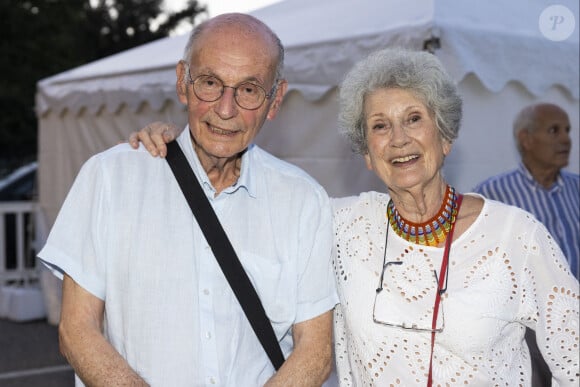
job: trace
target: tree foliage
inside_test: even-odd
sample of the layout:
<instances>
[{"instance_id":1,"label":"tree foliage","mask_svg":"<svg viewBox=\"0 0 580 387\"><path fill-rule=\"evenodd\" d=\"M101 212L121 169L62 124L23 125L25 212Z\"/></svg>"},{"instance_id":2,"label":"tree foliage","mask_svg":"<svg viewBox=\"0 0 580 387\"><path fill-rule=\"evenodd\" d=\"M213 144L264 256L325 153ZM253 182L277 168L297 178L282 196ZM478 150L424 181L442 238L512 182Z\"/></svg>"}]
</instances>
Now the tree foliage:
<instances>
[{"instance_id":1,"label":"tree foliage","mask_svg":"<svg viewBox=\"0 0 580 387\"><path fill-rule=\"evenodd\" d=\"M2 75L0 79L0 162L17 159L35 158L37 137L36 133L37 123L34 111L34 99L37 83L40 79L166 36L182 22L193 24L197 15L207 10L195 0L189 0L183 10L168 14L161 22L163 0L1 0L0 5L0 17L3 21L3 31L0 35L0 71Z\"/></svg>"}]
</instances>

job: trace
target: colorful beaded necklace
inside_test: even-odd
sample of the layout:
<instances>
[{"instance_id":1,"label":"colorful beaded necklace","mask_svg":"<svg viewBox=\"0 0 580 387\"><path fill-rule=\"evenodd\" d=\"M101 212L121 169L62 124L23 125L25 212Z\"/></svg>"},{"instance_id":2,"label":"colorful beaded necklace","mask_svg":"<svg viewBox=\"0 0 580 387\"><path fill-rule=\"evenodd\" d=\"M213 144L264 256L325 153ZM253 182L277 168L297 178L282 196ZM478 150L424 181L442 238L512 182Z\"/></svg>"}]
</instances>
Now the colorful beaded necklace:
<instances>
[{"instance_id":1,"label":"colorful beaded necklace","mask_svg":"<svg viewBox=\"0 0 580 387\"><path fill-rule=\"evenodd\" d=\"M408 241L422 245L435 246L445 241L446 237L454 222L458 211L457 204L457 196L454 188L448 185L445 194L443 202L438 212L434 217L423 223L414 223L403 218L396 209L392 199L389 202L387 209L387 217L390 224L393 229L399 236Z\"/></svg>"}]
</instances>

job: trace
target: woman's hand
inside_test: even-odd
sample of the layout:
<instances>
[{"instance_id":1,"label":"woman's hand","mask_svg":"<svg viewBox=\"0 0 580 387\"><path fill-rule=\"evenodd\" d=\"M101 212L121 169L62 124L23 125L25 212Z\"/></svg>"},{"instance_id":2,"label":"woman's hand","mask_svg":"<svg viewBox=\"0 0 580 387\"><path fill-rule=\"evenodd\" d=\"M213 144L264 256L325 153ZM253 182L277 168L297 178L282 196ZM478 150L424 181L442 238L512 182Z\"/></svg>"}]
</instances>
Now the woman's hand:
<instances>
[{"instance_id":1,"label":"woman's hand","mask_svg":"<svg viewBox=\"0 0 580 387\"><path fill-rule=\"evenodd\" d=\"M151 155L157 157L155 156L165 157L167 153L167 149L166 144L176 139L183 129L180 129L173 124L161 122L153 122L136 132L132 132L129 137L129 144L136 150L139 146L140 141Z\"/></svg>"}]
</instances>

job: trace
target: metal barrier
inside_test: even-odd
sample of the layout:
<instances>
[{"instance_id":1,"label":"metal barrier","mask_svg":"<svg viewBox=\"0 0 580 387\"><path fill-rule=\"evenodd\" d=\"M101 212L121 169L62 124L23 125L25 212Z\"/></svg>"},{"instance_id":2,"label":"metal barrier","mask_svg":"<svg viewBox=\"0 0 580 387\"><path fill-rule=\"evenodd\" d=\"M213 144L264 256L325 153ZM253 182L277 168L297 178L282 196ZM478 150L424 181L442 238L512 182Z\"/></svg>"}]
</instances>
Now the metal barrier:
<instances>
[{"instance_id":1,"label":"metal barrier","mask_svg":"<svg viewBox=\"0 0 580 387\"><path fill-rule=\"evenodd\" d=\"M39 276L36 264L35 228L35 219L37 207L37 203L30 201L11 201L9 202L0 202L0 286L11 285L25 285L38 282Z\"/></svg>"}]
</instances>

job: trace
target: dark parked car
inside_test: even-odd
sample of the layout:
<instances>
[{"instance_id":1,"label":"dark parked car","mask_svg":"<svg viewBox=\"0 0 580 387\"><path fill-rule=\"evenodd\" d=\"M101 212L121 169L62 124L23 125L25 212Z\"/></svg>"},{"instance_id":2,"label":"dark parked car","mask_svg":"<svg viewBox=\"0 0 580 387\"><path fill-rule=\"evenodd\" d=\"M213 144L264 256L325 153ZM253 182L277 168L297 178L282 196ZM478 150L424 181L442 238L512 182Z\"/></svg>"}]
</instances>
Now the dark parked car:
<instances>
[{"instance_id":1,"label":"dark parked car","mask_svg":"<svg viewBox=\"0 0 580 387\"><path fill-rule=\"evenodd\" d=\"M7 176L0 180L0 201L29 201L35 199L36 188L35 190L36 184L37 162L33 162L17 169Z\"/></svg>"}]
</instances>

